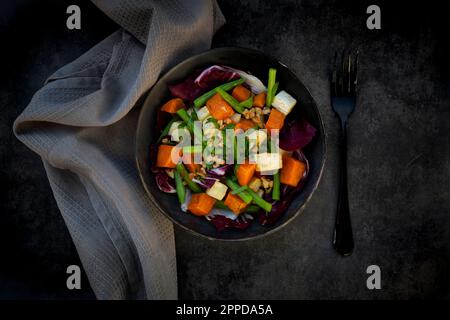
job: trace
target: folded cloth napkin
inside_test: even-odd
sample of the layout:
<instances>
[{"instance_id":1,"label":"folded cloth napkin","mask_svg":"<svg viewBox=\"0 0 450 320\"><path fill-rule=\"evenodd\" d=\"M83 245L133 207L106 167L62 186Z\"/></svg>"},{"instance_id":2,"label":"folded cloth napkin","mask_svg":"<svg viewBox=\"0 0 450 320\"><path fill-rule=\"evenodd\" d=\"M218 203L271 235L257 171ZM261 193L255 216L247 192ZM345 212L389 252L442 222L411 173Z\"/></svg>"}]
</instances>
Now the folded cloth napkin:
<instances>
[{"instance_id":1,"label":"folded cloth napkin","mask_svg":"<svg viewBox=\"0 0 450 320\"><path fill-rule=\"evenodd\" d=\"M74 61L54 73L34 96L27 107L14 123L14 132L18 138L41 157L56 201L73 239L93 290L99 299L177 299L176 263L173 225L159 213L146 195L139 179L134 159L134 139L140 98L151 88L162 72L191 55L209 48L214 32L225 22L215 0L182 1L110 0L92 0L96 5L123 28L116 32Z\"/></svg>"}]
</instances>

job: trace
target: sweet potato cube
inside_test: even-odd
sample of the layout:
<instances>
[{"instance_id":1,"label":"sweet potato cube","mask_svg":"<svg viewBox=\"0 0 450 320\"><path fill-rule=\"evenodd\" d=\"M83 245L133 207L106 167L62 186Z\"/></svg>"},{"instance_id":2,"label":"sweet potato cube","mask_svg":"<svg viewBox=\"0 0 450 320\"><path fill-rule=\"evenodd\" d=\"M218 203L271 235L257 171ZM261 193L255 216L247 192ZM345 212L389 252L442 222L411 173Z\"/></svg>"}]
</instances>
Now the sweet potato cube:
<instances>
[{"instance_id":1,"label":"sweet potato cube","mask_svg":"<svg viewBox=\"0 0 450 320\"><path fill-rule=\"evenodd\" d=\"M256 123L251 120L247 119L241 119L236 125L234 129L236 130L241 129L245 132L246 131L249 129L257 127Z\"/></svg>"},{"instance_id":2,"label":"sweet potato cube","mask_svg":"<svg viewBox=\"0 0 450 320\"><path fill-rule=\"evenodd\" d=\"M266 124L266 128L267 130L276 129L281 129L283 126L285 118L285 115L276 109L274 108L272 108L268 120Z\"/></svg>"},{"instance_id":3,"label":"sweet potato cube","mask_svg":"<svg viewBox=\"0 0 450 320\"><path fill-rule=\"evenodd\" d=\"M238 181L241 186L248 185L254 174L256 168L256 164L240 164L237 170L236 174Z\"/></svg>"},{"instance_id":4,"label":"sweet potato cube","mask_svg":"<svg viewBox=\"0 0 450 320\"><path fill-rule=\"evenodd\" d=\"M179 151L178 155L172 155L173 152L176 152L175 146L161 144L158 148L157 159L157 164L156 162L157 167L171 168L175 168L175 167L179 160L181 156L181 150L177 148ZM177 160L174 163L173 160Z\"/></svg>"},{"instance_id":5,"label":"sweet potato cube","mask_svg":"<svg viewBox=\"0 0 450 320\"><path fill-rule=\"evenodd\" d=\"M194 195L193 193L190 202L188 206L188 210L193 214L198 216L202 216L207 215L211 211L215 204L216 200L212 197L208 195L205 193L195 193Z\"/></svg>"},{"instance_id":6,"label":"sweet potato cube","mask_svg":"<svg viewBox=\"0 0 450 320\"><path fill-rule=\"evenodd\" d=\"M223 120L228 118L234 114L234 110L233 109L222 97L219 93L216 93L213 97L209 99L206 103L208 110L212 117L218 120Z\"/></svg>"},{"instance_id":7,"label":"sweet potato cube","mask_svg":"<svg viewBox=\"0 0 450 320\"><path fill-rule=\"evenodd\" d=\"M253 105L254 107L263 108L265 106L266 100L266 92L263 92L256 95L253 100Z\"/></svg>"},{"instance_id":8,"label":"sweet potato cube","mask_svg":"<svg viewBox=\"0 0 450 320\"><path fill-rule=\"evenodd\" d=\"M174 98L165 103L161 108L161 110L169 113L174 114L179 110L186 107L182 99L178 98Z\"/></svg>"},{"instance_id":9,"label":"sweet potato cube","mask_svg":"<svg viewBox=\"0 0 450 320\"><path fill-rule=\"evenodd\" d=\"M230 192L229 192L224 202L224 203L234 214L238 215L244 211L246 210L247 204L237 195L235 195Z\"/></svg>"},{"instance_id":10,"label":"sweet potato cube","mask_svg":"<svg viewBox=\"0 0 450 320\"><path fill-rule=\"evenodd\" d=\"M285 155L283 158L283 166L281 170L280 181L283 185L284 184L291 186L296 187L303 176L306 169L306 164L303 162L296 159L291 156Z\"/></svg>"},{"instance_id":11,"label":"sweet potato cube","mask_svg":"<svg viewBox=\"0 0 450 320\"><path fill-rule=\"evenodd\" d=\"M248 89L241 85L239 85L234 88L232 92L232 96L238 101L241 102L246 100L251 96L251 92Z\"/></svg>"}]
</instances>

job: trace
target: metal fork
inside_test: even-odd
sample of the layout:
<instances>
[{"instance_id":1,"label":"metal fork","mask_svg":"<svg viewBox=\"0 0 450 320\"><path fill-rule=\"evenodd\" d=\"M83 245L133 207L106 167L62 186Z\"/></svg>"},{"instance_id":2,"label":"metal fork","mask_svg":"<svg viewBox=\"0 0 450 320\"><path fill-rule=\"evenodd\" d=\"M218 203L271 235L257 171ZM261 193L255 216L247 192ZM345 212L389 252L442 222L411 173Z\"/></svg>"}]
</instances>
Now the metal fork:
<instances>
[{"instance_id":1,"label":"metal fork","mask_svg":"<svg viewBox=\"0 0 450 320\"><path fill-rule=\"evenodd\" d=\"M348 196L347 173L347 123L349 118L355 107L356 101L357 72L358 56L358 52L345 54L344 50L340 56L336 51L334 61L334 67L331 76L331 104L340 121L341 134L340 135L340 168L338 197L333 244L336 251L342 255L347 256L353 252L354 245L350 215Z\"/></svg>"}]
</instances>

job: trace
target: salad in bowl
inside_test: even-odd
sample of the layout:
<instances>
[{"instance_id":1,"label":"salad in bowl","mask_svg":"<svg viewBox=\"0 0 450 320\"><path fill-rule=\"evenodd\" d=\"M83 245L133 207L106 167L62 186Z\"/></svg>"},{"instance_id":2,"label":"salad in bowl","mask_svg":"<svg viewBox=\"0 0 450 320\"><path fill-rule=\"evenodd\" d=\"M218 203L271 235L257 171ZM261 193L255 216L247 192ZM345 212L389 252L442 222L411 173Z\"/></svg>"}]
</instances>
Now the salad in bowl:
<instances>
[{"instance_id":1,"label":"salad in bowl","mask_svg":"<svg viewBox=\"0 0 450 320\"><path fill-rule=\"evenodd\" d=\"M265 226L273 225L280 218L303 187L308 178L311 165L302 150L314 139L317 130L303 117L299 117L295 110L302 107L302 102L294 95L284 89L277 78L277 68L267 69L268 79L266 84L251 73L224 65L214 64L194 72L182 81L168 85L171 96L157 110L155 133L158 138L151 152L151 166L156 184L161 192L173 195L173 201L178 201L182 214L194 215L214 225L219 232L225 229L247 229L253 222Z\"/></svg>"}]
</instances>

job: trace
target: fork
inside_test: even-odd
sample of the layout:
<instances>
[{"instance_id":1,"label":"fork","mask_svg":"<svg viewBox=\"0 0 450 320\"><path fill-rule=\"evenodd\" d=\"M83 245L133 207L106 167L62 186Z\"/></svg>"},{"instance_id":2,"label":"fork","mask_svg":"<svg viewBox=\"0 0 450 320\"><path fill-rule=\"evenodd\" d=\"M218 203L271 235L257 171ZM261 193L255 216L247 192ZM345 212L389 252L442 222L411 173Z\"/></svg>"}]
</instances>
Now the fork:
<instances>
[{"instance_id":1,"label":"fork","mask_svg":"<svg viewBox=\"0 0 450 320\"><path fill-rule=\"evenodd\" d=\"M347 54L343 51L341 55L335 53L333 70L331 76L331 104L334 111L339 118L341 131L340 136L340 167L338 197L335 225L333 240L333 246L338 253L342 255L347 256L353 252L354 245L349 207L347 177L347 125L349 118L355 107L356 101L357 72L358 56L358 50L355 54L349 53Z\"/></svg>"}]
</instances>

